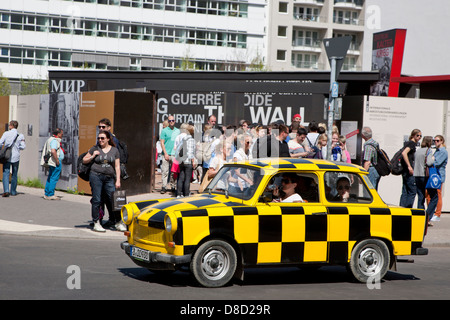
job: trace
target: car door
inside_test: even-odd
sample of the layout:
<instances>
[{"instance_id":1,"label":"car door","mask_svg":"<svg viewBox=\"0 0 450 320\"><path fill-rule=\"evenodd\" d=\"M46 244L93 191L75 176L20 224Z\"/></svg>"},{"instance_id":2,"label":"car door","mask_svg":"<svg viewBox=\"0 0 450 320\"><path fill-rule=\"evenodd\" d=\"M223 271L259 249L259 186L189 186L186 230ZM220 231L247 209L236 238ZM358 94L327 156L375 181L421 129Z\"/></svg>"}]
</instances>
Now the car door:
<instances>
[{"instance_id":1,"label":"car door","mask_svg":"<svg viewBox=\"0 0 450 320\"><path fill-rule=\"evenodd\" d=\"M293 264L317 262L325 262L327 259L327 212L326 207L320 201L318 184L319 180L316 174L312 173L299 173L296 174L306 183L298 190L300 195L304 191L302 198L304 202L272 202L262 199L258 202L259 226L258 257L258 263L280 263ZM272 185L276 182L278 174L270 180L265 190L270 190Z\"/></svg>"}]
</instances>

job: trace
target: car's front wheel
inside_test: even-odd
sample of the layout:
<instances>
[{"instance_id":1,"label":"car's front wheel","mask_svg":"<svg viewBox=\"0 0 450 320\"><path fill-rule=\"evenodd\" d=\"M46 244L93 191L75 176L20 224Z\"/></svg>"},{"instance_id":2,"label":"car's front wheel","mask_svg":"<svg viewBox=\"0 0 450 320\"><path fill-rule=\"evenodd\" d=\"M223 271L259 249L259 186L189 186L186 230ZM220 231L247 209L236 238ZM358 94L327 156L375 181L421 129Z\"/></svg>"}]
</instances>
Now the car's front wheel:
<instances>
[{"instance_id":1,"label":"car's front wheel","mask_svg":"<svg viewBox=\"0 0 450 320\"><path fill-rule=\"evenodd\" d=\"M191 261L190 269L194 277L202 286L209 287L220 287L226 285L232 278L236 270L237 262L237 256L233 247L228 243L222 240L211 240L202 244L196 251Z\"/></svg>"},{"instance_id":2,"label":"car's front wheel","mask_svg":"<svg viewBox=\"0 0 450 320\"><path fill-rule=\"evenodd\" d=\"M355 279L363 283L367 283L369 281L381 281L387 272L390 264L390 253L388 248L382 240L376 239L367 239L357 243L352 252L349 267Z\"/></svg>"}]
</instances>

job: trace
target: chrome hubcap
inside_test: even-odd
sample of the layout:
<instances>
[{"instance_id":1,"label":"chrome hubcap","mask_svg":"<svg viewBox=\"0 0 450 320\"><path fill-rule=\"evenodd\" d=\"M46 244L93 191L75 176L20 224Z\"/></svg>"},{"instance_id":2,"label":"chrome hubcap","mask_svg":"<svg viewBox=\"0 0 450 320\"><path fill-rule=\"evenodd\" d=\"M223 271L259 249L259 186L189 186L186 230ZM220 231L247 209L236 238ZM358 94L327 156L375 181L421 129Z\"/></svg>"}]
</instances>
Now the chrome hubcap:
<instances>
[{"instance_id":1,"label":"chrome hubcap","mask_svg":"<svg viewBox=\"0 0 450 320\"><path fill-rule=\"evenodd\" d=\"M362 250L359 256L359 267L362 273L368 276L372 276L380 272L384 262L383 257L378 251L372 248L366 248Z\"/></svg>"},{"instance_id":2,"label":"chrome hubcap","mask_svg":"<svg viewBox=\"0 0 450 320\"><path fill-rule=\"evenodd\" d=\"M202 261L202 269L204 274L207 278L212 279L220 278L228 272L229 266L229 259L225 252L224 252L219 249L215 248L211 248L211 250L207 251L204 255Z\"/></svg>"}]
</instances>

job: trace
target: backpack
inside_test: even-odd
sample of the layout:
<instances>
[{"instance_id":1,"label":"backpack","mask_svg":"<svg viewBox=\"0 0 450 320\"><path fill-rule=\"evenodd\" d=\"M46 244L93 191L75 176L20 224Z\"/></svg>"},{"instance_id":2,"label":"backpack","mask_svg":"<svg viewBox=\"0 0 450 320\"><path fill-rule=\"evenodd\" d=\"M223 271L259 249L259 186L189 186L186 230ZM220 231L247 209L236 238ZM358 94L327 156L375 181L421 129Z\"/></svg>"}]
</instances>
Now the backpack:
<instances>
[{"instance_id":1,"label":"backpack","mask_svg":"<svg viewBox=\"0 0 450 320\"><path fill-rule=\"evenodd\" d=\"M127 146L125 142L119 140L117 146L116 146L119 151L120 157L120 163L126 164L128 160L128 151Z\"/></svg>"},{"instance_id":2,"label":"backpack","mask_svg":"<svg viewBox=\"0 0 450 320\"><path fill-rule=\"evenodd\" d=\"M206 141L202 143L201 142L202 158L203 163L209 163L210 160L213 152L214 151L211 147L213 140L209 140L211 141Z\"/></svg>"},{"instance_id":3,"label":"backpack","mask_svg":"<svg viewBox=\"0 0 450 320\"><path fill-rule=\"evenodd\" d=\"M306 139L307 139L309 144L310 150L309 154L305 157L307 158L311 158L322 159L321 151L315 144L317 143L318 137L318 135L314 143L313 144L307 136Z\"/></svg>"},{"instance_id":4,"label":"backpack","mask_svg":"<svg viewBox=\"0 0 450 320\"><path fill-rule=\"evenodd\" d=\"M182 141L180 141L175 152L175 156L177 160L177 161L181 162L185 160L184 157L184 152L187 148L187 140L188 136L184 137L183 137Z\"/></svg>"},{"instance_id":5,"label":"backpack","mask_svg":"<svg viewBox=\"0 0 450 320\"><path fill-rule=\"evenodd\" d=\"M92 164L93 164L93 161L90 162L86 164L83 163L83 160L84 156L89 152L85 152L80 155L79 156L77 160L77 173L80 178L85 181L89 181L89 176Z\"/></svg>"},{"instance_id":6,"label":"backpack","mask_svg":"<svg viewBox=\"0 0 450 320\"><path fill-rule=\"evenodd\" d=\"M82 180L89 181L89 177L90 171L92 164L92 160L90 163L86 164L83 163L83 159L87 152L84 152L78 157L77 162L77 171L78 175Z\"/></svg>"},{"instance_id":7,"label":"backpack","mask_svg":"<svg viewBox=\"0 0 450 320\"><path fill-rule=\"evenodd\" d=\"M373 165L380 176L386 176L390 174L392 170L392 165L386 152L378 147L374 146L377 153L377 164L371 164Z\"/></svg>"},{"instance_id":8,"label":"backpack","mask_svg":"<svg viewBox=\"0 0 450 320\"><path fill-rule=\"evenodd\" d=\"M51 151L49 150L50 144L50 139L54 138L52 137L50 137L45 143L43 149L41 157L40 165L44 167L49 167L49 165L48 163L51 157Z\"/></svg>"},{"instance_id":9,"label":"backpack","mask_svg":"<svg viewBox=\"0 0 450 320\"><path fill-rule=\"evenodd\" d=\"M401 175L403 172L405 167L403 158L402 153L404 151L405 147L403 147L398 151L397 151L391 160L392 167L391 172L394 175Z\"/></svg>"}]
</instances>

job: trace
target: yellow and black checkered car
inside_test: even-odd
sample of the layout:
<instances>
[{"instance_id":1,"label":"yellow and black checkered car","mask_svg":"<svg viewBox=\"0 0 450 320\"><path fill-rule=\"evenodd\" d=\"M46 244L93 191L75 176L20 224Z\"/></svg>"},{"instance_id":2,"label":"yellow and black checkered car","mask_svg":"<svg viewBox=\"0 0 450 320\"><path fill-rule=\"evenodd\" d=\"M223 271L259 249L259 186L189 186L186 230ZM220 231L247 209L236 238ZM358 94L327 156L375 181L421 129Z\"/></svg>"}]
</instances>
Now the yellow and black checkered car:
<instances>
[{"instance_id":1,"label":"yellow and black checkered car","mask_svg":"<svg viewBox=\"0 0 450 320\"><path fill-rule=\"evenodd\" d=\"M426 225L425 210L403 208L386 205L371 185L363 168L346 163L307 159L260 159L246 162L225 164L203 193L190 197L129 203L122 210L123 221L128 225L127 239L121 246L134 262L151 270L172 269L182 265L188 265L195 278L203 285L209 287L222 286L235 277L243 278L243 268L270 265L275 266L340 264L348 266L357 280L364 282L374 277L382 278L390 267L395 266L397 256L406 255L427 254L427 249L422 247Z\"/></svg>"}]
</instances>

